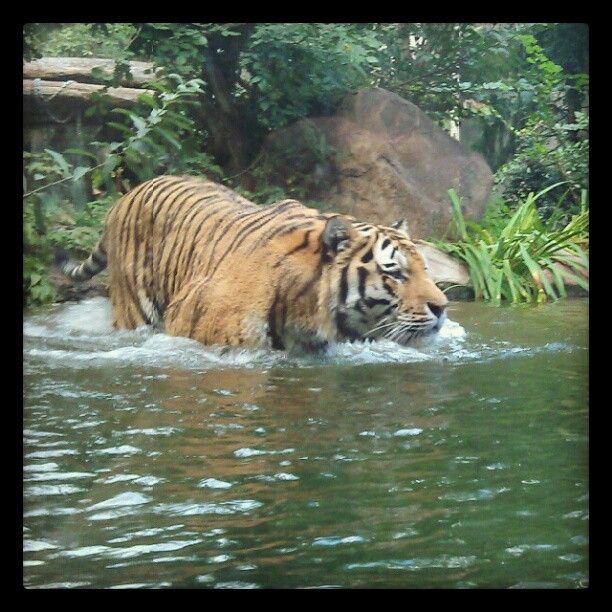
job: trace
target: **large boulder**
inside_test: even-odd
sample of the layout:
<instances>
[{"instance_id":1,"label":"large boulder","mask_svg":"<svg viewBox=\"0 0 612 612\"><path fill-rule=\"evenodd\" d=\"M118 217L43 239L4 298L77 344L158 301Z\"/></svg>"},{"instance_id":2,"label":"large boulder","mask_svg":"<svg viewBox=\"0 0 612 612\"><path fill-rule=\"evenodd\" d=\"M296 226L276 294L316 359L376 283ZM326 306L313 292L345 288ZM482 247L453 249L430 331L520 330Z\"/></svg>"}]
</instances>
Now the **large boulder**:
<instances>
[{"instance_id":1,"label":"large boulder","mask_svg":"<svg viewBox=\"0 0 612 612\"><path fill-rule=\"evenodd\" d=\"M379 223L389 223L403 217L407 218L413 238L441 237L449 227L451 212L448 190L452 188L461 196L465 217L476 220L482 216L492 187L493 174L480 155L467 149L431 121L417 106L388 91L379 88L360 91L346 99L335 116L306 119L271 134L265 145L265 171L271 182L287 188L298 182L305 188L304 198L323 202L327 208Z\"/></svg>"}]
</instances>

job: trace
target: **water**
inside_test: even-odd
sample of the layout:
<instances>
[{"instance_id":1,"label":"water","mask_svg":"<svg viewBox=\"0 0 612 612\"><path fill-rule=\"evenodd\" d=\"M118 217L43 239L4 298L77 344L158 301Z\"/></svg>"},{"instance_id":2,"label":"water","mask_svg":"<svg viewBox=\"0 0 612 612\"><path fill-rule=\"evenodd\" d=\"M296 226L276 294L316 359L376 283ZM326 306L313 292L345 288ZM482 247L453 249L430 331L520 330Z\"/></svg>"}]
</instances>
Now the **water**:
<instances>
[{"instance_id":1,"label":"water","mask_svg":"<svg viewBox=\"0 0 612 612\"><path fill-rule=\"evenodd\" d=\"M75 305L63 305L24 320L24 367L23 580L26 587L362 588L578 588L588 586L588 301L583 299L536 307L497 308L475 303L452 303L448 321L435 342L407 349L387 342L336 346L326 357L297 357L274 351L250 351L204 347L188 339L172 338L143 329L130 332L111 331L108 300L97 298Z\"/></svg>"}]
</instances>

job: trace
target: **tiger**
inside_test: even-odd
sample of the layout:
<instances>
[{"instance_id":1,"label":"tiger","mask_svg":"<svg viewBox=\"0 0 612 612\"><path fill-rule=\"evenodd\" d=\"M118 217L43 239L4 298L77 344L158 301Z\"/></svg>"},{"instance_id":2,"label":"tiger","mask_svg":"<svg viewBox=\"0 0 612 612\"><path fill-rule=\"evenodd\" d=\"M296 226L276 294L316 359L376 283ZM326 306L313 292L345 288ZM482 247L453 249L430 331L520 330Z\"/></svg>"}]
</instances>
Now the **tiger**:
<instances>
[{"instance_id":1,"label":"tiger","mask_svg":"<svg viewBox=\"0 0 612 612\"><path fill-rule=\"evenodd\" d=\"M86 281L108 266L113 328L132 329L148 324L170 335L190 338L206 345L223 345L319 352L331 343L385 338L406 346L416 338L436 334L445 321L448 299L429 276L426 264L409 235L405 219L388 226L366 223L347 215L310 208L293 198L264 206L256 204L227 187L199 177L164 175L144 182L121 197L107 215L102 237L87 259L80 263L70 260L65 250L56 253L56 264L71 281Z\"/></svg>"}]
</instances>

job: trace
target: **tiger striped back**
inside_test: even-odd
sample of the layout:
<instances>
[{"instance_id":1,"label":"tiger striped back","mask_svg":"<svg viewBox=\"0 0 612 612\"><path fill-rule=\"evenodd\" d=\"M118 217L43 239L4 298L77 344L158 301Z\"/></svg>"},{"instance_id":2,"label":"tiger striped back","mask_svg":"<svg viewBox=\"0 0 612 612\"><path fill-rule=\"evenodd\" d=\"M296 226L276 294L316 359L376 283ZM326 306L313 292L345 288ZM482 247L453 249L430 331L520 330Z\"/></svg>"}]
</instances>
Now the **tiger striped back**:
<instances>
[{"instance_id":1,"label":"tiger striped back","mask_svg":"<svg viewBox=\"0 0 612 612\"><path fill-rule=\"evenodd\" d=\"M120 328L133 328L144 323L161 324L165 309L171 302L177 288L181 287L195 264L193 260L201 255L202 246L208 246L211 233L218 232L225 214L242 210L257 211L257 206L222 186L189 177L162 176L142 184L124 196L111 211L106 222L106 239L110 264L110 285L116 289L112 296L114 325Z\"/></svg>"}]
</instances>

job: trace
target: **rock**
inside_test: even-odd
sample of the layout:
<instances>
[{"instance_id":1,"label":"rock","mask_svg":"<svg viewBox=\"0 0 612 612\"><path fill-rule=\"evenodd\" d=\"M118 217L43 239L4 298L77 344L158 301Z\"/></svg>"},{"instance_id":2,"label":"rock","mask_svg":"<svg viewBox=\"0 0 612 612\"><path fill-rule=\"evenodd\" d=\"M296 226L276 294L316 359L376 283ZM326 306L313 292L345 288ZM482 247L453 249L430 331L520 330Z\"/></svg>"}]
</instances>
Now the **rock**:
<instances>
[{"instance_id":1,"label":"rock","mask_svg":"<svg viewBox=\"0 0 612 612\"><path fill-rule=\"evenodd\" d=\"M55 288L56 292L55 302L78 301L88 298L98 296L109 296L108 278L108 274L104 272L85 282L75 282L70 280L61 273L56 267L52 266L49 270L49 276L51 282Z\"/></svg>"},{"instance_id":2,"label":"rock","mask_svg":"<svg viewBox=\"0 0 612 612\"><path fill-rule=\"evenodd\" d=\"M287 189L297 182L304 185L304 199L322 202L325 209L335 210L377 223L390 223L402 217L407 218L413 238L441 237L447 229L451 218L451 209L447 191L452 187L461 197L466 218L477 220L482 216L492 187L493 175L483 158L454 140L438 127L415 105L384 89L369 89L360 91L345 100L336 116L305 119L271 134L265 144L266 160L263 170L271 182Z\"/></svg>"},{"instance_id":3,"label":"rock","mask_svg":"<svg viewBox=\"0 0 612 612\"><path fill-rule=\"evenodd\" d=\"M440 249L422 240L415 240L415 244L418 251L426 259L429 274L435 283L466 285L470 285L470 277L467 268L462 262L457 259L452 257Z\"/></svg>"},{"instance_id":4,"label":"rock","mask_svg":"<svg viewBox=\"0 0 612 612\"><path fill-rule=\"evenodd\" d=\"M430 276L435 283L443 289L447 297L452 300L472 300L474 295L468 270L464 264L433 245L421 240L415 240L416 247L420 254L425 258Z\"/></svg>"}]
</instances>

